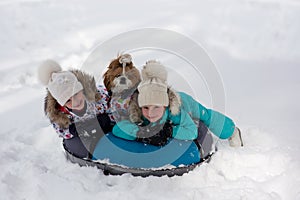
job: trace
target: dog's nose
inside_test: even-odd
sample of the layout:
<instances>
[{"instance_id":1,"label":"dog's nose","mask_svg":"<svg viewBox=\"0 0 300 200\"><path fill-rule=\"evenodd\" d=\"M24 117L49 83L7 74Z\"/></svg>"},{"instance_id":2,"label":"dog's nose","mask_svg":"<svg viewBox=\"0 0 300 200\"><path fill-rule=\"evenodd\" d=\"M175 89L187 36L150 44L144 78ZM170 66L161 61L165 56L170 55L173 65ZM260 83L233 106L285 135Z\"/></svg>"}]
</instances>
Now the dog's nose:
<instances>
[{"instance_id":1,"label":"dog's nose","mask_svg":"<svg viewBox=\"0 0 300 200\"><path fill-rule=\"evenodd\" d=\"M126 84L126 78L125 77L121 77L120 80L120 84Z\"/></svg>"}]
</instances>

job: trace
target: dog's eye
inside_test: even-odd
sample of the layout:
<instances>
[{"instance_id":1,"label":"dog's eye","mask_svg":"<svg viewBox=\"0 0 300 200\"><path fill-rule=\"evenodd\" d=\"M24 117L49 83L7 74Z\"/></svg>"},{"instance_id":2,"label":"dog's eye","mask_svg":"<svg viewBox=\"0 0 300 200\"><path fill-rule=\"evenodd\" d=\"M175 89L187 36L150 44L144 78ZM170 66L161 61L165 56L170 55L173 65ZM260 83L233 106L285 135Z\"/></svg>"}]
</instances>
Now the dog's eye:
<instances>
[{"instance_id":1,"label":"dog's eye","mask_svg":"<svg viewBox=\"0 0 300 200\"><path fill-rule=\"evenodd\" d=\"M121 75L122 74L117 74L116 77L120 77Z\"/></svg>"}]
</instances>

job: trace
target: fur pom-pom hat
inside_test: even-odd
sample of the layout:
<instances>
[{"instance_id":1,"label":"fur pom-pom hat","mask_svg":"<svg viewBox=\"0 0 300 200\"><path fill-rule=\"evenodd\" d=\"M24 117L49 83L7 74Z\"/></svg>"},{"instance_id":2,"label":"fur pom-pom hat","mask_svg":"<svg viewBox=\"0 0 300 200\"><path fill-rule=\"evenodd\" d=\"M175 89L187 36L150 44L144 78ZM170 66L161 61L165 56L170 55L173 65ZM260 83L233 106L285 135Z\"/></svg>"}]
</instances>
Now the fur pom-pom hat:
<instances>
[{"instance_id":1,"label":"fur pom-pom hat","mask_svg":"<svg viewBox=\"0 0 300 200\"><path fill-rule=\"evenodd\" d=\"M159 62L155 60L151 60L147 61L143 68L141 72L142 73L142 77L143 81L150 80L148 79L154 78L159 79L161 82L166 83L167 79L167 75L168 75L166 70L164 66Z\"/></svg>"},{"instance_id":2,"label":"fur pom-pom hat","mask_svg":"<svg viewBox=\"0 0 300 200\"><path fill-rule=\"evenodd\" d=\"M138 103L140 107L146 106L149 105L168 106L169 104L169 99L167 91L168 91L168 86L166 82L167 80L167 72L164 66L159 62L154 60L147 61L141 72L143 80L141 82L138 87L139 94L138 97Z\"/></svg>"},{"instance_id":3,"label":"fur pom-pom hat","mask_svg":"<svg viewBox=\"0 0 300 200\"><path fill-rule=\"evenodd\" d=\"M51 94L57 101L61 106L64 106L69 99L74 95L80 91L84 89L83 88L82 84L78 81L76 77L72 72L68 71L62 71L62 69L60 65L56 62L52 60L46 60L39 66L38 71L38 77L41 83L45 85Z\"/></svg>"}]
</instances>

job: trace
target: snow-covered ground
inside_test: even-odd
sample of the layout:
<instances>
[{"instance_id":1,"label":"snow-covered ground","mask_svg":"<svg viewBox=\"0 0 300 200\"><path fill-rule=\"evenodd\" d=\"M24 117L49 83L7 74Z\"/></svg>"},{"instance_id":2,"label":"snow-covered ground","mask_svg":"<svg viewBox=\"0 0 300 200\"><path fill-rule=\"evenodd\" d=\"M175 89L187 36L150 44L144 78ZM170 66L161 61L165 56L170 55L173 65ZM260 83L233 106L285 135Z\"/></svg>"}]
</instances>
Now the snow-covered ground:
<instances>
[{"instance_id":1,"label":"snow-covered ground","mask_svg":"<svg viewBox=\"0 0 300 200\"><path fill-rule=\"evenodd\" d=\"M66 199L191 199L300 199L300 141L299 132L300 90L299 68L300 62L300 2L296 0L271 0L187 1L154 0L145 2L135 0L121 1L113 0L109 1L27 0L0 0L0 45L0 120L1 126L0 137L0 200ZM245 147L237 149L229 148L227 141L218 142L219 150L210 162L181 177L155 177L141 178L128 175L118 176L104 176L96 168L80 167L65 160L60 140L43 114L44 87L38 83L36 76L36 68L44 59L51 58L57 60L66 69L70 67L80 67L94 47L118 34L137 29L150 27L161 28L177 32L190 38L204 47L214 61L222 78L226 96L226 114L232 117L243 132ZM135 63L139 66L144 63Z\"/></svg>"}]
</instances>

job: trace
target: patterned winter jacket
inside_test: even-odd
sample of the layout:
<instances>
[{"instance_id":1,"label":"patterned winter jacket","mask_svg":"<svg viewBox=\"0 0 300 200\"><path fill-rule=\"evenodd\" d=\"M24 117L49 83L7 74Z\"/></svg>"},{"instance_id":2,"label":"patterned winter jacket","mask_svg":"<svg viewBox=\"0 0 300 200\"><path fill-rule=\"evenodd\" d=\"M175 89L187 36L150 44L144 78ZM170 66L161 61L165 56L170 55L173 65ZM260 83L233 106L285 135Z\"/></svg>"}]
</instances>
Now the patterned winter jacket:
<instances>
[{"instance_id":1,"label":"patterned winter jacket","mask_svg":"<svg viewBox=\"0 0 300 200\"><path fill-rule=\"evenodd\" d=\"M235 126L234 122L226 116L216 111L206 108L187 94L181 92L177 93L169 88L168 91L169 101L169 105L166 109L163 116L159 122L160 124L165 123L167 119L173 124L173 130L172 137L183 140L193 140L197 138L198 134L197 126L197 122L200 120L208 127L213 134L222 139L226 139L230 137L233 133ZM124 120L119 122L114 126L113 130L113 134L119 137L130 140L135 140L137 136L136 135L139 130L137 123L133 123L128 120ZM132 109L131 112L142 113L138 110L134 111ZM156 123L149 124L155 127ZM140 119L147 120L141 116L140 115ZM146 124L150 123L147 121Z\"/></svg>"},{"instance_id":2,"label":"patterned winter jacket","mask_svg":"<svg viewBox=\"0 0 300 200\"><path fill-rule=\"evenodd\" d=\"M44 111L46 115L49 119L59 136L65 139L69 139L73 137L69 130L69 126L73 123L79 122L96 117L99 114L105 113L108 108L108 104L109 96L106 89L102 85L96 86L95 81L93 77L81 71L77 70L71 70L72 73L74 73L78 80L83 86L83 91L85 95L86 99L87 107L86 112L83 116L79 116L74 113L65 107L61 106L52 96L48 90L45 98L44 107Z\"/></svg>"}]
</instances>

